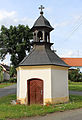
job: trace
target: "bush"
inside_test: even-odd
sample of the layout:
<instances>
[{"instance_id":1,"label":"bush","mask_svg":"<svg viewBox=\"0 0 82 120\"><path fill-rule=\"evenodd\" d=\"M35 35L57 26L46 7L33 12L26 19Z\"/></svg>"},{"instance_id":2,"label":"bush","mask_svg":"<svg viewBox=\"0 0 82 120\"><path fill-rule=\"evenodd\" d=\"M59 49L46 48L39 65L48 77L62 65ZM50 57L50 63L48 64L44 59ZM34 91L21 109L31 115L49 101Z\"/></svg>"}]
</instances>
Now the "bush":
<instances>
[{"instance_id":1,"label":"bush","mask_svg":"<svg viewBox=\"0 0 82 120\"><path fill-rule=\"evenodd\" d=\"M70 69L68 73L69 80L73 81L74 82L82 82L82 74L78 68L73 70Z\"/></svg>"},{"instance_id":2,"label":"bush","mask_svg":"<svg viewBox=\"0 0 82 120\"><path fill-rule=\"evenodd\" d=\"M16 83L17 81L17 79L15 78L10 78L9 82L12 83Z\"/></svg>"}]
</instances>

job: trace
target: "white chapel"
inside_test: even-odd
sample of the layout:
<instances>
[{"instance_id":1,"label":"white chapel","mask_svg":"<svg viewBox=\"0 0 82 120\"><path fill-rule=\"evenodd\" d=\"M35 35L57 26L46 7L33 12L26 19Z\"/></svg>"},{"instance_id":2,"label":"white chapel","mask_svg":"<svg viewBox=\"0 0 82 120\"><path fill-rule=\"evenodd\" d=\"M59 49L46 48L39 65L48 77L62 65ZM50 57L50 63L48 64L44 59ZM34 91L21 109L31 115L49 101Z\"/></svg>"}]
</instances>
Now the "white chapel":
<instances>
[{"instance_id":1,"label":"white chapel","mask_svg":"<svg viewBox=\"0 0 82 120\"><path fill-rule=\"evenodd\" d=\"M35 22L31 30L33 33L33 49L21 62L18 66L17 69L17 100L20 100L21 104L28 104L26 105L33 104L42 104L44 105L48 103L54 104L58 103L67 102L69 101L68 82L68 70L69 66L53 51L52 52L51 46L54 44L50 42L50 33L53 29L49 22L43 15L43 11L42 9L45 7L41 6L40 8L41 10L40 15L38 19Z\"/></svg>"}]
</instances>

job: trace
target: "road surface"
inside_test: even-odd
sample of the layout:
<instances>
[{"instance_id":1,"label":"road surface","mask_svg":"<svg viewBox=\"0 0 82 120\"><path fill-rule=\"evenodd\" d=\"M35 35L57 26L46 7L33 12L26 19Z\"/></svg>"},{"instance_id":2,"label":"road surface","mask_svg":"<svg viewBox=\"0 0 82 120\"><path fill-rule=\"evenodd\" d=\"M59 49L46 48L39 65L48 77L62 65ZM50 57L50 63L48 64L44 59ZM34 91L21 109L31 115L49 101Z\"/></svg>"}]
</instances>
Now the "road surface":
<instances>
[{"instance_id":1,"label":"road surface","mask_svg":"<svg viewBox=\"0 0 82 120\"><path fill-rule=\"evenodd\" d=\"M14 85L3 88L0 88L0 97L6 96L10 94L16 94L16 84L14 84Z\"/></svg>"},{"instance_id":2,"label":"road surface","mask_svg":"<svg viewBox=\"0 0 82 120\"><path fill-rule=\"evenodd\" d=\"M82 91L69 91L69 94L76 95L81 95L82 97Z\"/></svg>"},{"instance_id":3,"label":"road surface","mask_svg":"<svg viewBox=\"0 0 82 120\"><path fill-rule=\"evenodd\" d=\"M16 94L17 86L16 84L14 85L3 88L0 88L0 97L7 96L9 94ZM77 91L69 91L69 94L78 95L82 95L82 90L81 92Z\"/></svg>"}]
</instances>

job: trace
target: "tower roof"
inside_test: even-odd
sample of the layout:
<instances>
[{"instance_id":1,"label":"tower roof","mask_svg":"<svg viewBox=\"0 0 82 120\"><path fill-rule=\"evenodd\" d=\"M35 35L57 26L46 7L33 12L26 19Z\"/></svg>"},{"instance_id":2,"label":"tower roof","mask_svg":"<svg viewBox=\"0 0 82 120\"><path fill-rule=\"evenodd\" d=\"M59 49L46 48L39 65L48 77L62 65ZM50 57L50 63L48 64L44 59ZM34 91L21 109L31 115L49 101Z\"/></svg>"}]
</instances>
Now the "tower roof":
<instances>
[{"instance_id":1,"label":"tower roof","mask_svg":"<svg viewBox=\"0 0 82 120\"><path fill-rule=\"evenodd\" d=\"M69 67L69 65L68 65L59 57L58 57L56 53L54 53L51 49L51 45L54 43L50 43L49 38L50 36L45 35L43 38L44 38L44 41L42 42L41 43L40 39L38 40L37 38L40 38L38 36L36 32L36 36L33 37L37 37L35 40L37 41L34 41L34 46L33 50L28 54L30 55L28 55L23 59L19 65L20 66L33 66L48 65L53 65L58 66ZM44 29L45 32L47 28L48 32L52 31L53 29L48 20L43 16L43 11L41 10L45 8L42 6L38 9L41 9L40 15L41 14L39 18L35 21L33 28L32 26L32 31L35 31L39 29L39 30ZM47 38L48 36L48 41L47 42ZM43 36L39 36L41 37Z\"/></svg>"},{"instance_id":2,"label":"tower roof","mask_svg":"<svg viewBox=\"0 0 82 120\"><path fill-rule=\"evenodd\" d=\"M48 20L43 16L43 11L42 11L44 8L42 5L38 8L41 9L39 18L36 20L31 30L33 31L34 30L37 28L46 28L50 31L54 30L53 29L53 28L50 24Z\"/></svg>"},{"instance_id":3,"label":"tower roof","mask_svg":"<svg viewBox=\"0 0 82 120\"><path fill-rule=\"evenodd\" d=\"M35 28L39 28L40 27L44 28L44 27L49 29L50 31L54 29L53 28L50 24L48 20L43 16L43 14L40 15L40 16L35 22L32 28L33 31Z\"/></svg>"},{"instance_id":4,"label":"tower roof","mask_svg":"<svg viewBox=\"0 0 82 120\"><path fill-rule=\"evenodd\" d=\"M50 47L52 43L37 43L36 47L34 48L32 52L30 52L30 54L23 59L19 65L20 66L32 66L47 65L52 65L61 66L68 67L70 66L66 64L61 58L57 56L57 54L53 52L50 48Z\"/></svg>"}]
</instances>

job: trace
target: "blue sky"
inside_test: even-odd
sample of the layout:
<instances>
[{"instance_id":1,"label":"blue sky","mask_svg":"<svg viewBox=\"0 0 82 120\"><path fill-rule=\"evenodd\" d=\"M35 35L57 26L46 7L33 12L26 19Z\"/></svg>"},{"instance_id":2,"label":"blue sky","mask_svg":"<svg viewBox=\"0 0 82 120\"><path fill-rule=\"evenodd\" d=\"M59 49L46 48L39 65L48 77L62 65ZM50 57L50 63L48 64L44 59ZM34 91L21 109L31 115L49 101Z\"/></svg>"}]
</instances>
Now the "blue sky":
<instances>
[{"instance_id":1,"label":"blue sky","mask_svg":"<svg viewBox=\"0 0 82 120\"><path fill-rule=\"evenodd\" d=\"M51 24L54 28L54 29L51 33L51 42L53 42L54 43L53 48L54 49L58 50L57 51L56 53L61 57L82 57L82 0L45 0L0 0L0 26L4 24L4 25L8 27L11 25L26 24L31 28L34 23L34 22L39 16L39 11L38 7L42 4L45 7L44 12L44 16L49 20ZM9 56L7 56L5 61L3 61L7 64L9 64Z\"/></svg>"}]
</instances>

